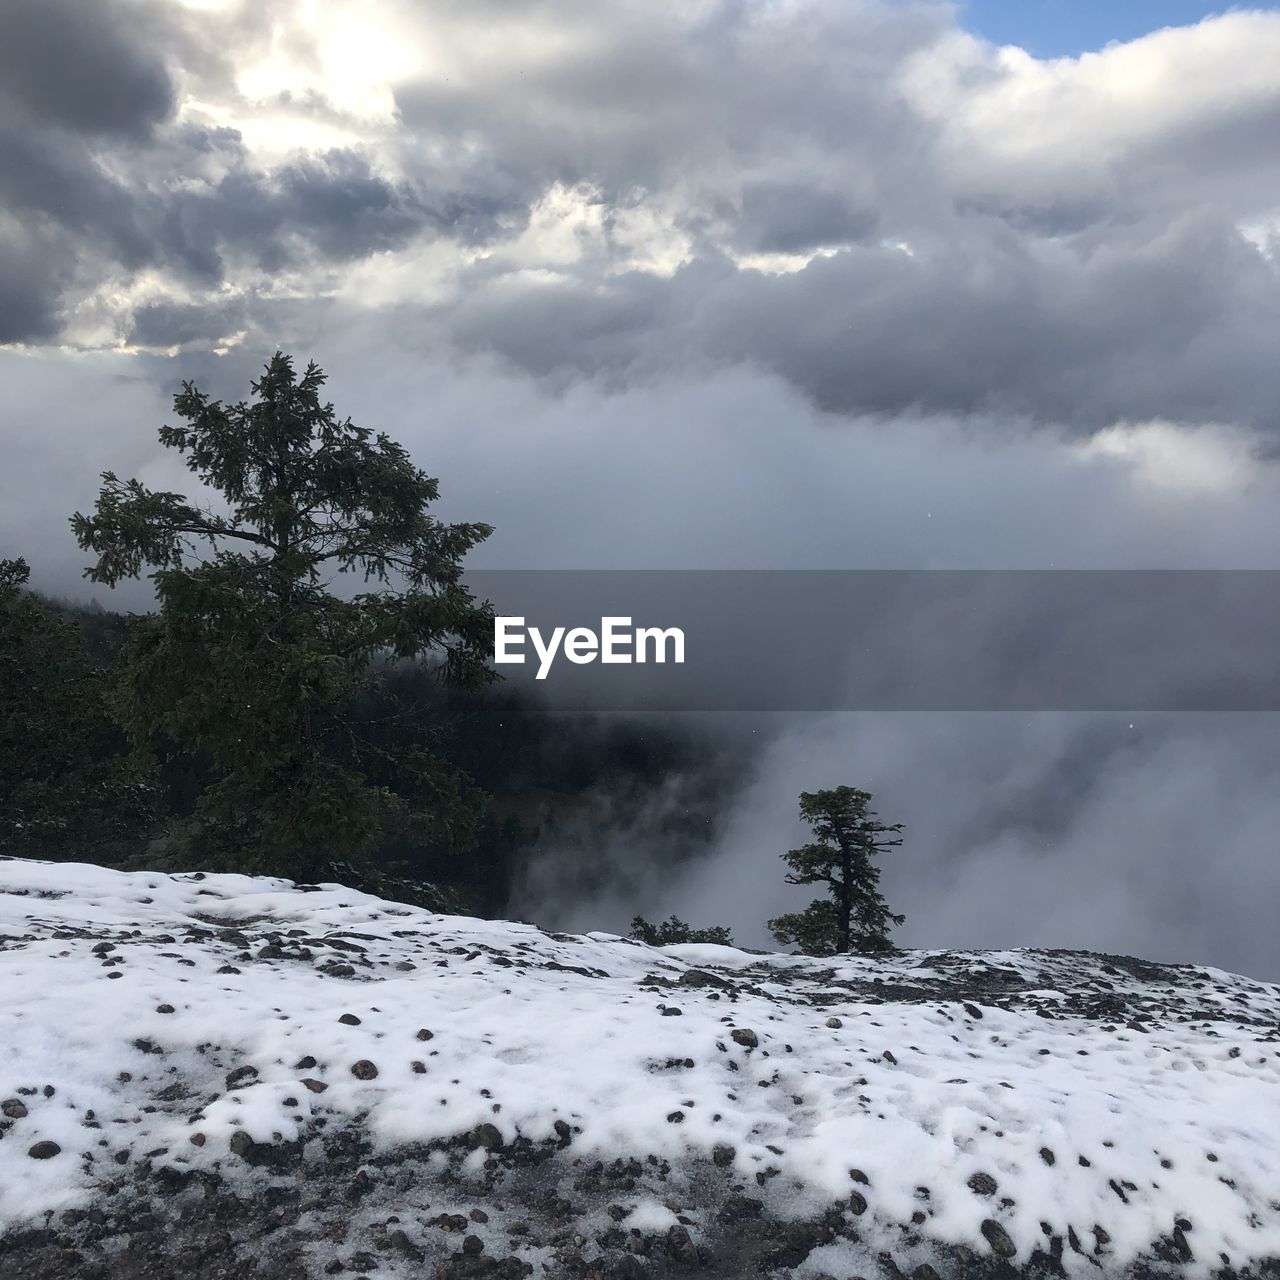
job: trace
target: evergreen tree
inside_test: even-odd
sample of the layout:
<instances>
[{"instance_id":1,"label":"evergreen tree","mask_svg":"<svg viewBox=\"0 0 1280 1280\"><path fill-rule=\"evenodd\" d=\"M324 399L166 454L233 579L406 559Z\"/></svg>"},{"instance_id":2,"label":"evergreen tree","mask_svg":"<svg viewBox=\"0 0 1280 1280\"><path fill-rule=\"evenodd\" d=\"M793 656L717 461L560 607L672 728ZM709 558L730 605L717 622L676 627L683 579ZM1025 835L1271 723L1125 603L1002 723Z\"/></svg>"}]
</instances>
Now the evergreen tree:
<instances>
[{"instance_id":1,"label":"evergreen tree","mask_svg":"<svg viewBox=\"0 0 1280 1280\"><path fill-rule=\"evenodd\" d=\"M94 662L79 626L62 618L25 587L30 573L25 560L0 560L0 853L16 856L119 862L135 849L149 827L154 796L147 771L129 758L124 738L107 710L105 673Z\"/></svg>"},{"instance_id":2,"label":"evergreen tree","mask_svg":"<svg viewBox=\"0 0 1280 1280\"><path fill-rule=\"evenodd\" d=\"M814 840L781 856L790 868L785 882L798 885L823 884L829 897L817 899L801 912L783 915L767 922L779 943L796 946L805 954L821 956L891 951L889 928L903 923L905 916L893 914L878 888L881 873L873 858L883 850L901 845L902 824L882 824L868 807L871 794L845 785L832 789L800 794L800 815L813 829Z\"/></svg>"},{"instance_id":3,"label":"evergreen tree","mask_svg":"<svg viewBox=\"0 0 1280 1280\"><path fill-rule=\"evenodd\" d=\"M132 620L121 657L119 713L133 740L162 754L195 757L209 776L185 828L170 833L169 844L204 864L314 878L337 860L357 859L388 832L465 848L472 839L484 796L423 743L390 753L354 710L385 657L430 657L443 683L474 688L494 677L488 664L493 612L477 603L461 582L461 558L492 531L484 524L440 524L426 510L438 497L438 483L415 467L400 444L338 416L320 397L325 375L313 364L298 378L289 357L277 351L246 402L224 405L185 383L173 406L183 425L161 427L160 441L184 456L187 467L219 500L217 507L105 473L95 513L71 518L80 546L98 554L85 576L110 585L152 567L159 612ZM357 573L374 589L342 596L332 590L336 574Z\"/></svg>"},{"instance_id":4,"label":"evergreen tree","mask_svg":"<svg viewBox=\"0 0 1280 1280\"><path fill-rule=\"evenodd\" d=\"M695 943L734 946L730 928L722 926L711 926L699 929L694 928L673 914L666 920L654 925L640 916L634 917L631 923L630 938L654 946L660 946Z\"/></svg>"}]
</instances>

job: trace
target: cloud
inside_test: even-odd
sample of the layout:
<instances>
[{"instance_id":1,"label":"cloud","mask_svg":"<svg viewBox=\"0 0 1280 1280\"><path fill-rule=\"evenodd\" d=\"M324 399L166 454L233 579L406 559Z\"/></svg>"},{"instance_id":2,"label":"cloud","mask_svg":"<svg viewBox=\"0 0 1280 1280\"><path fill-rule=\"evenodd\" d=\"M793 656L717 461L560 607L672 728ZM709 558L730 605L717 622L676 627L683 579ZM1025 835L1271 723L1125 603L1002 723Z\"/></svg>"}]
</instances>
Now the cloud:
<instances>
[{"instance_id":1,"label":"cloud","mask_svg":"<svg viewBox=\"0 0 1280 1280\"><path fill-rule=\"evenodd\" d=\"M154 41L139 41L139 30L153 32L165 23L165 11L157 5L115 0L100 0L89 7L72 0L8 0L0 13L0 97L5 101L6 115L18 110L43 123L91 135L114 135L140 141L175 111L177 96L176 85Z\"/></svg>"},{"instance_id":2,"label":"cloud","mask_svg":"<svg viewBox=\"0 0 1280 1280\"><path fill-rule=\"evenodd\" d=\"M773 370L825 408L842 413L997 412L1096 431L1121 419L1169 418L1268 426L1280 388L1268 337L1280 323L1280 275L1237 232L1208 217L1173 225L1154 241L1090 248L1021 242L1004 228L973 221L944 242L854 246L784 275L738 269L724 257L691 262L666 279L635 271L593 282L584 271L547 279L479 278L450 308L422 317L423 332L471 350L493 349L524 370L555 379L606 374L622 382L673 368L738 362Z\"/></svg>"},{"instance_id":3,"label":"cloud","mask_svg":"<svg viewBox=\"0 0 1280 1280\"><path fill-rule=\"evenodd\" d=\"M1255 435L1163 422L1120 428L1086 447L1068 433L1032 432L1000 417L937 415L844 418L818 411L784 378L734 366L625 387L582 381L560 390L487 359L448 361L423 353L397 317L375 312L356 324L347 315L294 356L322 363L337 410L404 443L421 466L441 478L443 514L497 525L474 561L488 567L930 568L1273 567L1280 549L1276 512L1280 463L1262 458L1243 466ZM267 355L233 348L224 356L146 357L120 354L0 353L0 377L9 392L0 412L0 433L7 441L0 537L31 558L38 580L59 591L75 589L81 560L63 521L94 499L100 470L165 477L165 487L187 488L190 478L155 441L159 425L172 419L168 396L185 377L222 400L242 398Z\"/></svg>"},{"instance_id":4,"label":"cloud","mask_svg":"<svg viewBox=\"0 0 1280 1280\"><path fill-rule=\"evenodd\" d=\"M906 823L904 846L882 859L885 896L909 918L899 937L903 945L927 947L1055 946L1106 951L1182 963L1207 963L1273 980L1280 975L1280 955L1268 917L1280 877L1272 851L1280 807L1270 780L1280 748L1280 716L1186 716L1156 720L1088 715L851 715L795 718L779 727L729 811L712 855L651 888L642 908L652 917L676 909L688 920L729 924L746 945L768 945L766 918L805 904L812 892L784 887L780 854L804 840L795 805L799 791L851 782L872 791L882 819ZM604 895L560 910L562 927L604 917L618 929L623 908Z\"/></svg>"},{"instance_id":5,"label":"cloud","mask_svg":"<svg viewBox=\"0 0 1280 1280\"><path fill-rule=\"evenodd\" d=\"M604 10L572 0L423 7L381 0L355 29L337 12L276 3L267 31L240 2L202 10L94 8L104 48L127 47L102 94L131 107L90 119L78 90L62 93L52 54L63 9L18 8L27 56L21 111L5 140L0 195L42 264L10 280L8 339L165 347L305 339L298 303L397 306L424 348L492 353L559 386L604 376L618 385L736 362L777 372L822 408L845 414L986 412L1095 432L1127 419L1270 424L1280 384L1268 337L1280 319L1277 265L1259 234L1280 204L1268 147L1280 114L1280 15L1242 11L1075 58L1043 61L965 35L945 5L805 0L774 6L715 0L692 5L628 0Z\"/></svg>"}]
</instances>

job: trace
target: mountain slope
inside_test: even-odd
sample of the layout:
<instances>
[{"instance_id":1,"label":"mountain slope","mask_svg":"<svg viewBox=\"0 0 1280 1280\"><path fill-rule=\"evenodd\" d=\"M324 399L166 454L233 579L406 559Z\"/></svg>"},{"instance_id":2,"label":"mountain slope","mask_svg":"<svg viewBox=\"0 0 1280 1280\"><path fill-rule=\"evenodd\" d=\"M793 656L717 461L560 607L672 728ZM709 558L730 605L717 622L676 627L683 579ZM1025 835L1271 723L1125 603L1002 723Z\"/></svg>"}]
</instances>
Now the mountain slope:
<instances>
[{"instance_id":1,"label":"mountain slope","mask_svg":"<svg viewBox=\"0 0 1280 1280\"><path fill-rule=\"evenodd\" d=\"M524 925L435 915L340 888L236 876L125 874L85 865L0 861L0 1232L8 1232L5 1275L214 1275L214 1257L270 1275L478 1275L859 1274L920 1268L997 1274L1032 1267L1078 1275L1268 1269L1280 1252L1280 988L1215 971L1068 952L911 952L880 960L823 961L702 946L654 949L607 935L558 936Z\"/></svg>"}]
</instances>

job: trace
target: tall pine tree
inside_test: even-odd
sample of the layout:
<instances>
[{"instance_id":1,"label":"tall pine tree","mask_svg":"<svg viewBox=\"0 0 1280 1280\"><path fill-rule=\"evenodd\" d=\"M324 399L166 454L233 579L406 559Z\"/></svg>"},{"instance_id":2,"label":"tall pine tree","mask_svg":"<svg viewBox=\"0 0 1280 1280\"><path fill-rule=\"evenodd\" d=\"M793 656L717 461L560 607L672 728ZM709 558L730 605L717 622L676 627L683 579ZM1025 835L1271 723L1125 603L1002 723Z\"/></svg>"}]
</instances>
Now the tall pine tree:
<instances>
[{"instance_id":1,"label":"tall pine tree","mask_svg":"<svg viewBox=\"0 0 1280 1280\"><path fill-rule=\"evenodd\" d=\"M785 882L797 885L822 884L829 896L817 899L801 912L782 915L767 922L779 943L796 946L805 954L821 956L891 951L890 927L904 923L905 916L893 914L879 889L880 870L873 860L877 854L901 844L902 824L884 824L868 806L872 795L849 786L800 794L800 816L811 825L815 839L782 855L789 868Z\"/></svg>"},{"instance_id":2,"label":"tall pine tree","mask_svg":"<svg viewBox=\"0 0 1280 1280\"><path fill-rule=\"evenodd\" d=\"M466 848L472 840L483 797L471 781L431 751L425 731L416 747L391 754L353 711L384 658L431 658L452 687L472 687L488 681L493 611L475 601L461 580L463 555L492 531L484 524L441 524L427 512L438 495L438 482L415 467L401 445L339 416L320 396L325 376L313 363L298 377L289 357L277 351L246 402L223 405L186 383L173 405L182 425L162 427L159 440L181 454L207 494L203 503L106 473L94 514L71 519L79 544L98 555L86 576L109 585L152 568L159 612L132 620L122 658L118 711L133 740L163 754L186 753L212 778L199 797L193 820L170 838L187 861L314 878L336 862L357 859L388 833ZM335 576L357 574L374 589L338 595Z\"/></svg>"}]
</instances>

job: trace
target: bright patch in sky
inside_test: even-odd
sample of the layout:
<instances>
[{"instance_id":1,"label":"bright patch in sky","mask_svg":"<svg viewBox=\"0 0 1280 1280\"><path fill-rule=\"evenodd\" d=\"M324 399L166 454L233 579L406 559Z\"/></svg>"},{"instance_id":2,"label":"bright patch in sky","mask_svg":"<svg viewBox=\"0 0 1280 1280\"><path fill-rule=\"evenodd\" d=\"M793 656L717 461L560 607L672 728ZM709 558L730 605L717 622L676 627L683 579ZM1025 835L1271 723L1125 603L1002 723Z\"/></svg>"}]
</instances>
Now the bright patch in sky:
<instances>
[{"instance_id":1,"label":"bright patch in sky","mask_svg":"<svg viewBox=\"0 0 1280 1280\"><path fill-rule=\"evenodd\" d=\"M1188 25L1233 9L1276 10L1277 3L1256 3L1241 5L1206 3L1202 0L1091 0L968 0L960 5L959 19L965 27L997 43L1019 45L1038 57L1072 56L1101 48L1111 41L1129 41L1165 27Z\"/></svg>"}]
</instances>

